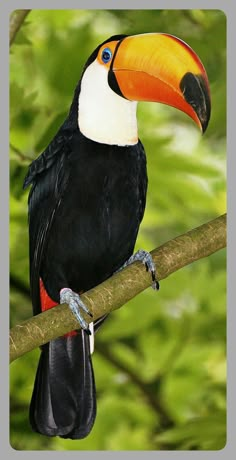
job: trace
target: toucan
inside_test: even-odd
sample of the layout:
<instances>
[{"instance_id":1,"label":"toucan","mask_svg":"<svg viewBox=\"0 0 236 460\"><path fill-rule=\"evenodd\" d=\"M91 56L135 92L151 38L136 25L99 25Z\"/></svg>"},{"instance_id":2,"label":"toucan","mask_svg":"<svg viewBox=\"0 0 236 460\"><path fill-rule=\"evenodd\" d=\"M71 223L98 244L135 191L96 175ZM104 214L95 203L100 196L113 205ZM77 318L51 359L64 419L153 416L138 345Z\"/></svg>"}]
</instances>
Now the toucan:
<instances>
[{"instance_id":1,"label":"toucan","mask_svg":"<svg viewBox=\"0 0 236 460\"><path fill-rule=\"evenodd\" d=\"M33 430L47 436L59 436L63 438L80 439L86 437L92 429L96 415L96 391L91 356L91 328L82 317L84 311L92 315L80 299L80 294L94 287L134 260L142 260L151 272L155 282L155 270L146 251L139 251L136 259L133 253L140 224L144 215L148 179L147 174L145 150L138 136L136 110L138 101L150 101L163 103L175 107L190 116L203 132L207 129L211 107L208 77L201 61L192 49L180 39L166 33L149 33L132 36L122 35L113 36L99 45L87 60L76 88L68 115L56 134L44 151L29 167L24 183L24 188L31 184L28 202L30 269L30 284L34 316L65 301L77 317L81 328L42 346L30 406L30 422ZM103 322L103 318L94 323L94 333Z\"/></svg>"}]
</instances>

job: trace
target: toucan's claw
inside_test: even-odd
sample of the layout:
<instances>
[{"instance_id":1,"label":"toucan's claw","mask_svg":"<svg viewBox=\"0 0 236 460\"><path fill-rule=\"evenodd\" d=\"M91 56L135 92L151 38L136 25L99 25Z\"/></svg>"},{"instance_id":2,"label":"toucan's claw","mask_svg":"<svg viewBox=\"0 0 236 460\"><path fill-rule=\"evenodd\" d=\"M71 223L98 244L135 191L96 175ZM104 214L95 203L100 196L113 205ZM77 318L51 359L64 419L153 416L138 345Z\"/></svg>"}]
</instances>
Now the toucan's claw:
<instances>
[{"instance_id":1,"label":"toucan's claw","mask_svg":"<svg viewBox=\"0 0 236 460\"><path fill-rule=\"evenodd\" d=\"M150 253L144 250L139 250L128 259L124 264L118 271L122 270L122 269L131 264L134 262L138 261L142 262L145 266L146 267L146 271L150 272L152 279L152 288L155 290L159 290L159 283L157 279L156 278L156 266L154 262Z\"/></svg>"},{"instance_id":2,"label":"toucan's claw","mask_svg":"<svg viewBox=\"0 0 236 460\"><path fill-rule=\"evenodd\" d=\"M60 304L67 303L70 309L76 318L80 325L83 330L90 335L91 333L90 329L89 328L89 324L86 322L81 314L81 310L85 312L91 317L93 316L87 307L82 301L79 295L71 290L70 288L63 288L60 292Z\"/></svg>"}]
</instances>

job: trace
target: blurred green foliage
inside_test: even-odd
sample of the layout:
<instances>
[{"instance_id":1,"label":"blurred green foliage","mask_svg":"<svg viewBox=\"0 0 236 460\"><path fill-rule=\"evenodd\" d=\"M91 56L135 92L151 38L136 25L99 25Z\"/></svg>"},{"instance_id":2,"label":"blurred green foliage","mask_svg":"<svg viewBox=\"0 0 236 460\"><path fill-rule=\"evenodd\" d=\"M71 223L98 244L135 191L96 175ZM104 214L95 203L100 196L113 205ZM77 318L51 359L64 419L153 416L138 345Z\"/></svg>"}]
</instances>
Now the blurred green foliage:
<instances>
[{"instance_id":1,"label":"blurred green foliage","mask_svg":"<svg viewBox=\"0 0 236 460\"><path fill-rule=\"evenodd\" d=\"M226 108L225 104L226 86L226 17L218 10L33 10L29 15L11 48L10 59L10 140L11 182L10 201L11 319L12 325L31 316L28 280L27 191L23 193L22 186L28 163L46 147L65 117L72 99L73 92L85 62L95 47L110 35L124 33L167 32L182 38L198 53L206 68L210 82L212 97L212 117L206 134L202 137L191 120L181 112L163 105L140 103L138 111L139 133L147 153L149 177L149 186L146 211L137 242L137 248L151 249L172 238L225 212L226 204ZM225 348L226 344L225 251L220 252L181 270L162 282L158 293L148 289L124 307L112 314L96 336L96 350L93 357L98 395L98 413L94 428L88 438L78 441L44 437L31 431L28 420L28 408L39 353L36 349L11 365L11 420L10 441L13 448L23 450L215 450L224 448L226 440L226 400L225 391L226 371Z\"/></svg>"}]
</instances>

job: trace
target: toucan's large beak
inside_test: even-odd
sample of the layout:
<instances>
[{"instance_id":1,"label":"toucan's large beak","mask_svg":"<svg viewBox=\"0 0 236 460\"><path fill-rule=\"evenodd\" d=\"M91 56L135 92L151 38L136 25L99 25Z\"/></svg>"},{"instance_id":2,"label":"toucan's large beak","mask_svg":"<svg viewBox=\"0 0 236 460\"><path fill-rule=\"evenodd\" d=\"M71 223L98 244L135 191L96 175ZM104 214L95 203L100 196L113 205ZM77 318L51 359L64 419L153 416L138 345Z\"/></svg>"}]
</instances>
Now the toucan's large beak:
<instances>
[{"instance_id":1,"label":"toucan's large beak","mask_svg":"<svg viewBox=\"0 0 236 460\"><path fill-rule=\"evenodd\" d=\"M112 63L111 70L115 75L121 94L126 98L130 100L159 102L173 106L188 114L201 128L204 133L206 129L209 121L211 108L209 84L206 72L199 58L189 46L179 39L167 34L152 33L143 35L129 36L123 39L118 46Z\"/></svg>"}]
</instances>

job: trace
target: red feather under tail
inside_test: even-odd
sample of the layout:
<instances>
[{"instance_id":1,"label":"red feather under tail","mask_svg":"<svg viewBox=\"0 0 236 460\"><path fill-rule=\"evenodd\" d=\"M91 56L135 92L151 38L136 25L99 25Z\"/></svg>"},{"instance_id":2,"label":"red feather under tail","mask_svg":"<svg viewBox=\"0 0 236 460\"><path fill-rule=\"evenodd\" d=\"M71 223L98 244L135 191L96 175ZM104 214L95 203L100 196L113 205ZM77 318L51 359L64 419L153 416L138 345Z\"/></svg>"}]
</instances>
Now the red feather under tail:
<instances>
[{"instance_id":1,"label":"red feather under tail","mask_svg":"<svg viewBox=\"0 0 236 460\"><path fill-rule=\"evenodd\" d=\"M56 306L58 303L53 300L48 294L46 290L43 282L41 278L40 279L40 294L41 308L42 312L46 311ZM77 335L77 331L72 331L68 333L63 337L68 337L72 336Z\"/></svg>"}]
</instances>

